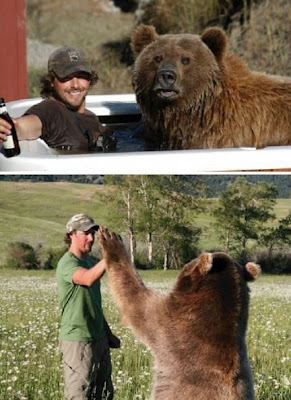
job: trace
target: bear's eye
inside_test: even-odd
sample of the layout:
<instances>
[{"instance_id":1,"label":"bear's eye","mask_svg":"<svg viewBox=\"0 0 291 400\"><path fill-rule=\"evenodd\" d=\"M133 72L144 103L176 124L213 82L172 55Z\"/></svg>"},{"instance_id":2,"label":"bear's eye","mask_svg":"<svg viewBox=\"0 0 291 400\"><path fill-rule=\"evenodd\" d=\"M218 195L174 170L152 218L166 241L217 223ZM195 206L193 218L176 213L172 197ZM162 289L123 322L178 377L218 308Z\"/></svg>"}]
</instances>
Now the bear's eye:
<instances>
[{"instance_id":1,"label":"bear's eye","mask_svg":"<svg viewBox=\"0 0 291 400\"><path fill-rule=\"evenodd\" d=\"M155 56L154 58L154 62L158 64L161 63L162 59L162 56Z\"/></svg>"},{"instance_id":2,"label":"bear's eye","mask_svg":"<svg viewBox=\"0 0 291 400\"><path fill-rule=\"evenodd\" d=\"M185 65L189 65L190 63L190 58L185 56L184 55L181 59L182 64Z\"/></svg>"}]
</instances>

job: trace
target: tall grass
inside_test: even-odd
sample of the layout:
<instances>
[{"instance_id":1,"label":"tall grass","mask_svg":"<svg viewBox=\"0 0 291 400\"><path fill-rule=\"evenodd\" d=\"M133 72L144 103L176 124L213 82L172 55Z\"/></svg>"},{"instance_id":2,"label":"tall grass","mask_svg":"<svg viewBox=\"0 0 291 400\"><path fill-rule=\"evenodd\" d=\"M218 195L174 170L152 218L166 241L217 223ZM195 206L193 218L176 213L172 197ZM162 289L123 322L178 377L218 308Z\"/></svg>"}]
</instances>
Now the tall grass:
<instances>
[{"instance_id":1,"label":"tall grass","mask_svg":"<svg viewBox=\"0 0 291 400\"><path fill-rule=\"evenodd\" d=\"M266 0L257 3L251 7L249 20L242 26L234 22L229 31L229 40L232 51L243 58L251 69L284 76L290 76L291 72L290 56L291 54L290 37L291 15L291 9L290 2L283 0L279 0L275 2L270 0Z\"/></svg>"},{"instance_id":2,"label":"tall grass","mask_svg":"<svg viewBox=\"0 0 291 400\"><path fill-rule=\"evenodd\" d=\"M176 32L200 33L203 28L211 21L218 19L222 6L218 0L182 0L178 2L175 0L154 0L144 9L143 22L155 25L159 33ZM225 0L225 10L231 7L231 0Z\"/></svg>"},{"instance_id":3,"label":"tall grass","mask_svg":"<svg viewBox=\"0 0 291 400\"><path fill-rule=\"evenodd\" d=\"M63 377L60 353L58 349L59 311L54 273L49 271L33 272L1 271L0 288L0 300L1 304L0 317L0 399L5 400L61 400L63 392ZM290 332L291 328L290 316L291 308L291 277L276 277L262 276L259 280L251 285L251 304L248 337L249 354L253 370L257 400L289 399L291 394ZM135 339L130 330L120 325L120 316L111 297L105 277L102 284L103 304L106 316L113 330L122 339L122 349L112 350L114 384L116 389L116 400L149 399L152 377L152 358L149 351ZM147 285L157 290L167 291L173 284L176 272L143 271L142 276Z\"/></svg>"}]
</instances>

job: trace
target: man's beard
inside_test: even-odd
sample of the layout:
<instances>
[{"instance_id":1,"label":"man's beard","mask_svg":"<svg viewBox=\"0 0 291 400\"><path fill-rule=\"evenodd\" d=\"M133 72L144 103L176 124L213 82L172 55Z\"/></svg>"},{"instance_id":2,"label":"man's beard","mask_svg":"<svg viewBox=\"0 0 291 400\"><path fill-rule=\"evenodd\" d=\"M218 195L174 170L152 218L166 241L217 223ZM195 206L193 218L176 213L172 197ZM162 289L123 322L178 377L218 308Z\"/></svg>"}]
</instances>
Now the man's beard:
<instances>
[{"instance_id":1,"label":"man's beard","mask_svg":"<svg viewBox=\"0 0 291 400\"><path fill-rule=\"evenodd\" d=\"M69 103L62 97L61 97L55 89L54 87L53 89L53 97L57 100L61 102L69 109L76 112L80 107L82 103L82 102L78 105L73 105Z\"/></svg>"}]
</instances>

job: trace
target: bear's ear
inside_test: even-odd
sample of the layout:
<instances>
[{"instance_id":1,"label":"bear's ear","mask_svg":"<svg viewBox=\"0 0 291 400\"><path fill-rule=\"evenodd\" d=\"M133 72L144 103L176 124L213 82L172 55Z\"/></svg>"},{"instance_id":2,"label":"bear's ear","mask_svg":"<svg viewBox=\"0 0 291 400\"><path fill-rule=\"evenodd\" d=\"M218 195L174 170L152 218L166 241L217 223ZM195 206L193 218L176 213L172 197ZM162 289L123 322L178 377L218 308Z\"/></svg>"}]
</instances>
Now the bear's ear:
<instances>
[{"instance_id":1,"label":"bear's ear","mask_svg":"<svg viewBox=\"0 0 291 400\"><path fill-rule=\"evenodd\" d=\"M207 29L203 32L203 33L201 37L202 41L207 45L212 52L216 58L218 62L222 60L224 56L226 50L227 44L227 38L225 32L220 28L216 27L212 27Z\"/></svg>"},{"instance_id":2,"label":"bear's ear","mask_svg":"<svg viewBox=\"0 0 291 400\"><path fill-rule=\"evenodd\" d=\"M141 24L134 31L131 37L131 47L133 51L135 56L137 56L147 45L156 40L160 37L159 36L156 31L154 26L150 26Z\"/></svg>"},{"instance_id":3,"label":"bear's ear","mask_svg":"<svg viewBox=\"0 0 291 400\"><path fill-rule=\"evenodd\" d=\"M205 275L211 270L213 263L213 257L211 253L203 253L199 256L198 260L199 264L198 263L198 268L201 275Z\"/></svg>"},{"instance_id":4,"label":"bear's ear","mask_svg":"<svg viewBox=\"0 0 291 400\"><path fill-rule=\"evenodd\" d=\"M211 253L202 253L199 257L191 261L183 267L183 277L187 277L192 275L194 271L198 271L200 275L206 275L211 269L213 265L213 257Z\"/></svg>"},{"instance_id":5,"label":"bear's ear","mask_svg":"<svg viewBox=\"0 0 291 400\"><path fill-rule=\"evenodd\" d=\"M252 281L257 279L260 274L261 270L260 266L252 262L248 262L245 266L245 280L248 281Z\"/></svg>"}]
</instances>

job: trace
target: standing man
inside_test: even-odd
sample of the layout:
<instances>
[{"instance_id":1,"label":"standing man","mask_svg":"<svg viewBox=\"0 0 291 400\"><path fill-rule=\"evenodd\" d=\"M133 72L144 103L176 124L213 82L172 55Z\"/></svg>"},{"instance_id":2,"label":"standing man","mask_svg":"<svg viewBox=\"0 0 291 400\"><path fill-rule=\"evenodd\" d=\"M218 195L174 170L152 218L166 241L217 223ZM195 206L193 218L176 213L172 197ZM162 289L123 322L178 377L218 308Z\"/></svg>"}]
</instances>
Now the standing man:
<instances>
[{"instance_id":1,"label":"standing man","mask_svg":"<svg viewBox=\"0 0 291 400\"><path fill-rule=\"evenodd\" d=\"M97 73L90 68L89 61L83 49L67 46L63 46L54 51L48 59L48 71L40 79L41 90L40 94L44 100L28 109L23 117L13 119L19 140L27 140L40 138L44 140L48 146L57 150L80 152L96 151L98 147L103 147L105 142L108 149L117 145L111 137L111 130L100 123L98 116L85 108L85 99L91 87L96 84L98 77ZM0 139L5 141L11 127L9 123L0 118Z\"/></svg>"},{"instance_id":2,"label":"standing man","mask_svg":"<svg viewBox=\"0 0 291 400\"><path fill-rule=\"evenodd\" d=\"M104 260L97 262L89 255L94 241L94 236L99 227L92 218L84 214L76 214L68 221L65 241L69 246L68 250L59 261L56 273L59 297L61 305L62 313L60 332L60 347L63 357L65 388L65 400L81 400L86 399L90 400L113 399L114 392L111 377L111 360L109 347L115 348L120 347L120 340L113 335L103 315L100 285L100 280L105 271L105 264Z\"/></svg>"}]
</instances>

